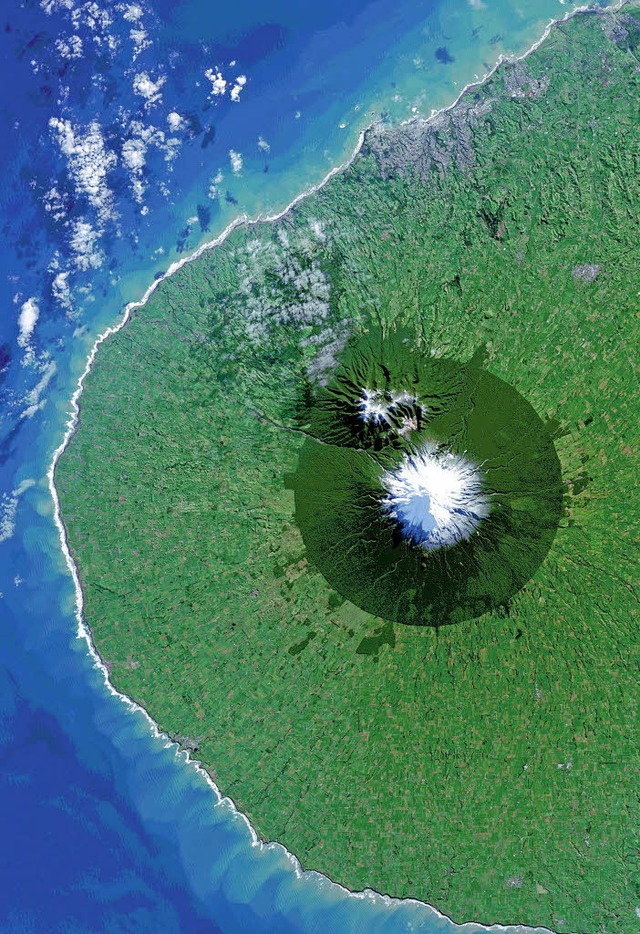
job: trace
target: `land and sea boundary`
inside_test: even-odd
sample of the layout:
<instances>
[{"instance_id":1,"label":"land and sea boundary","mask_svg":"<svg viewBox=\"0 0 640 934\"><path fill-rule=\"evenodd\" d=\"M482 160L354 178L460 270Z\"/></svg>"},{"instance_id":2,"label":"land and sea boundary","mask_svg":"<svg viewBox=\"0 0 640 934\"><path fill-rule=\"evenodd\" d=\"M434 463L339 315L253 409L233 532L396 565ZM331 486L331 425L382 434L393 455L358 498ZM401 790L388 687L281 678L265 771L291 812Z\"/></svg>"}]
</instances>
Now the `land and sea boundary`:
<instances>
[{"instance_id":1,"label":"land and sea boundary","mask_svg":"<svg viewBox=\"0 0 640 934\"><path fill-rule=\"evenodd\" d=\"M187 260L175 265L96 342L72 402L70 426L48 472L63 549L76 585L79 629L115 692L147 711L153 726L200 762L203 772L249 818L259 840L279 840L303 862L347 887L422 899L456 920L544 925L555 930L634 930L638 906L633 877L637 687L633 675L639 606L633 578L633 450L637 451L638 169L640 162L640 13L631 5L612 11L595 10L557 22L524 60L505 63L433 118L396 127L374 126L361 137L354 158L275 218L239 221ZM467 360L481 351L485 367L523 393L553 432L564 479L565 508L556 539L544 566L506 608L447 630L421 630L369 616L339 597L306 558L285 476L295 467L302 439L292 429L304 387L326 380L351 334L401 321L431 354Z\"/></svg>"}]
</instances>

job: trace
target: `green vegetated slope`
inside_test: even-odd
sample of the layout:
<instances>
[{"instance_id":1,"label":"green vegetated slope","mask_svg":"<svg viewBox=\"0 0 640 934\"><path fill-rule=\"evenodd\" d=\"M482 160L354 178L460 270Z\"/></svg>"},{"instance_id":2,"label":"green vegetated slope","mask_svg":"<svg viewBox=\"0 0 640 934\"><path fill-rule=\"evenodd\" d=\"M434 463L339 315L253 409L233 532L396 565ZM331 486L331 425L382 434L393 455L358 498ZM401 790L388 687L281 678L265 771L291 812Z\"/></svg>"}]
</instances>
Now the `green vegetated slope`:
<instances>
[{"instance_id":1,"label":"green vegetated slope","mask_svg":"<svg viewBox=\"0 0 640 934\"><path fill-rule=\"evenodd\" d=\"M544 924L563 931L633 931L638 924L638 660L637 521L640 108L640 12L582 15L563 25L524 63L505 67L434 124L372 131L354 165L278 223L239 229L224 244L165 281L123 329L101 347L83 393L79 429L57 469L63 515L86 595L86 617L115 685L144 705L163 728L192 750L265 838L281 840L301 861L349 887L423 898L456 919ZM553 545L532 580L501 611L441 629L407 626L371 617L340 598L309 563L294 517L293 492L284 485L306 437L297 429L301 395L329 374L345 340L371 323L410 326L424 351L465 361L484 346L484 367L517 389L543 419L553 421L565 492L564 512Z\"/></svg>"}]
</instances>

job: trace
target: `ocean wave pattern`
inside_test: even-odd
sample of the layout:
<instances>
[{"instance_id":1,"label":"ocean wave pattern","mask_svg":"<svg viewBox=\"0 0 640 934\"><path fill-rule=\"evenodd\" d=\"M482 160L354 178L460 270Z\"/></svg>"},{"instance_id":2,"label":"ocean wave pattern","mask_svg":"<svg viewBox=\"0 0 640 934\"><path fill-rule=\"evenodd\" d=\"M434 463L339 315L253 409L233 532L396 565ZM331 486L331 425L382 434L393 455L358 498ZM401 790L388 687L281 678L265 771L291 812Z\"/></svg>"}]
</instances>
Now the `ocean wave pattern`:
<instances>
[{"instance_id":1,"label":"ocean wave pattern","mask_svg":"<svg viewBox=\"0 0 640 934\"><path fill-rule=\"evenodd\" d=\"M362 129L376 119L403 120L449 104L467 82L481 77L504 53L521 54L570 3L539 0L525 16L512 0L484 4L482 0L326 2L301 14L298 2L279 3L277 22L250 17L246 4L211 10L203 0L114 3L74 0L45 0L15 8L4 19L2 107L6 125L0 145L4 246L0 281L5 314L0 325L0 696L3 778L0 812L5 857L0 892L0 929L8 934L26 931L438 931L458 927L426 905L364 893L353 895L316 873L302 873L294 857L277 844L259 845L245 819L151 725L143 712L114 695L74 620L77 594L60 543L47 474L53 453L63 440L72 395L97 335L120 320L126 303L140 298L154 279L220 233L241 214L251 217L276 213L351 155Z\"/></svg>"}]
</instances>

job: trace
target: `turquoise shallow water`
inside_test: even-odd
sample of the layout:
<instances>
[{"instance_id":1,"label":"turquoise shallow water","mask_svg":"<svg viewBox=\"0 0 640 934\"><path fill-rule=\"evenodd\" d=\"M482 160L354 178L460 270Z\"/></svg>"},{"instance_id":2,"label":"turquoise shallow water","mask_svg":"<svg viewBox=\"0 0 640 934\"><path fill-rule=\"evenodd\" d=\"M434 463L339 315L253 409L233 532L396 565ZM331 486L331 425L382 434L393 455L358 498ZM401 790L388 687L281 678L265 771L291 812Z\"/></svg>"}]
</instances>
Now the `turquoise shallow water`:
<instances>
[{"instance_id":1,"label":"turquoise shallow water","mask_svg":"<svg viewBox=\"0 0 640 934\"><path fill-rule=\"evenodd\" d=\"M427 906L352 895L313 873L301 875L282 847L255 847L246 823L164 739L154 736L146 719L111 694L76 633L73 586L54 524L46 473L53 451L63 438L71 394L96 335L119 319L126 302L139 298L156 275L225 228L239 214L275 213L351 155L361 130L377 117L400 121L450 104L465 84L491 68L501 53L522 53L570 3L472 0L325 3L317 10L281 0L268 10L248 0L213 12L205 0L115 7L53 1L5 12L1 101L5 132L0 143L4 248L0 257L3 315L0 327L0 626L1 848L0 931L78 931L435 931L453 926ZM228 81L224 95L213 95L208 70ZM453 60L444 66L434 54L444 47ZM234 174L230 150L243 160ZM244 74L236 102L230 93Z\"/></svg>"}]
</instances>

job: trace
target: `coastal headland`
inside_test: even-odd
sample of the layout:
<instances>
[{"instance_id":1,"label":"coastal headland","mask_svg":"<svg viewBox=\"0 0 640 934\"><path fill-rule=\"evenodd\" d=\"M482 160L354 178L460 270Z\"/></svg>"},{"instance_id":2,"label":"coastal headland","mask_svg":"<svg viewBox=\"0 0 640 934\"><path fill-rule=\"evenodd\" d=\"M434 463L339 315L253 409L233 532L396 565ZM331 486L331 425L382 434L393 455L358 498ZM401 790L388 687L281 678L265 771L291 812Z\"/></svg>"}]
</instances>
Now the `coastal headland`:
<instances>
[{"instance_id":1,"label":"coastal headland","mask_svg":"<svg viewBox=\"0 0 640 934\"><path fill-rule=\"evenodd\" d=\"M348 887L422 899L456 920L543 925L558 931L633 931L638 923L637 697L638 597L635 575L637 539L638 357L640 194L640 11L630 5L615 12L592 11L558 24L526 59L502 66L435 119L369 130L352 164L274 223L239 226L220 244L165 278L119 330L100 344L84 381L77 426L54 469L62 520L82 587L84 616L113 685L145 708L161 729L190 751L266 840L279 840L308 867ZM360 335L401 327L412 335L412 352L482 368L527 401L553 445L561 479L561 508L543 559L509 596L484 614L445 625L410 625L362 610L331 585L305 547L291 482L310 434L309 413ZM368 404L383 402L410 437L423 417L407 388L361 386ZM508 508L530 511L532 491L521 480ZM445 413L450 395L442 393L423 407ZM401 458L404 434L392 442Z\"/></svg>"}]
</instances>

